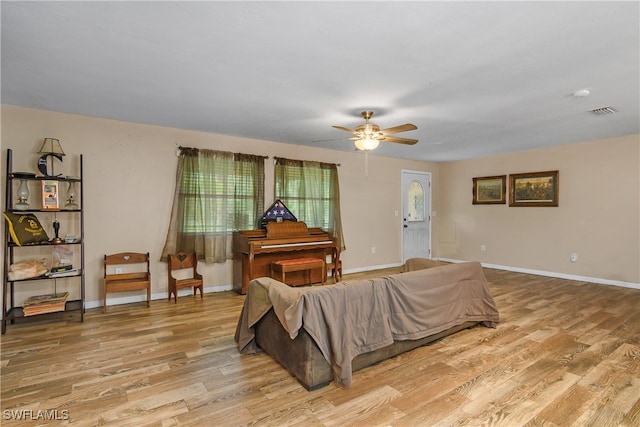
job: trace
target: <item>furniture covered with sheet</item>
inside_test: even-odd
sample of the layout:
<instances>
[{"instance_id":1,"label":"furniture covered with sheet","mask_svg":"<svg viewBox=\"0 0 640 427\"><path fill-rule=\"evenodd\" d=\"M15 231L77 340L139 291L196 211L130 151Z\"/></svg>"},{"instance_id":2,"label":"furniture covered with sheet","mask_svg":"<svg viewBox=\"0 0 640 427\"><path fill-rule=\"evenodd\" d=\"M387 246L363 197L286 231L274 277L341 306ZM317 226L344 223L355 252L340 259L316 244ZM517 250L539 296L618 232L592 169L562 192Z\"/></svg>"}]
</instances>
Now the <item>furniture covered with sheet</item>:
<instances>
[{"instance_id":1,"label":"furniture covered with sheet","mask_svg":"<svg viewBox=\"0 0 640 427\"><path fill-rule=\"evenodd\" d=\"M493 328L499 320L499 314L479 262L446 265L371 279L341 282L332 285L300 288L292 288L271 278L259 278L250 282L249 289L238 324L235 339L242 354L256 353L261 348L284 366L308 389L317 388L335 379L337 386L347 387L351 385L353 371L433 341L452 333L479 323Z\"/></svg>"}]
</instances>

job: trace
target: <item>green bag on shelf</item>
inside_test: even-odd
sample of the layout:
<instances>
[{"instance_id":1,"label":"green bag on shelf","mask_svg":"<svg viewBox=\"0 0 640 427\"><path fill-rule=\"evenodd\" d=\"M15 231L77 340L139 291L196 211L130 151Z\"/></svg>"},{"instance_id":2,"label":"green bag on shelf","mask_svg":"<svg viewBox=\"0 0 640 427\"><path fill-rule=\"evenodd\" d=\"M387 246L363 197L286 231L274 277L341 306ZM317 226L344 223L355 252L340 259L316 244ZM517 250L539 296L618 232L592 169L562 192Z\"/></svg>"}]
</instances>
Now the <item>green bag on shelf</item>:
<instances>
[{"instance_id":1,"label":"green bag on shelf","mask_svg":"<svg viewBox=\"0 0 640 427\"><path fill-rule=\"evenodd\" d=\"M7 221L10 235L13 242L19 246L47 243L49 239L38 219L34 214L29 213L21 214L17 214L10 212L4 212L4 216Z\"/></svg>"}]
</instances>

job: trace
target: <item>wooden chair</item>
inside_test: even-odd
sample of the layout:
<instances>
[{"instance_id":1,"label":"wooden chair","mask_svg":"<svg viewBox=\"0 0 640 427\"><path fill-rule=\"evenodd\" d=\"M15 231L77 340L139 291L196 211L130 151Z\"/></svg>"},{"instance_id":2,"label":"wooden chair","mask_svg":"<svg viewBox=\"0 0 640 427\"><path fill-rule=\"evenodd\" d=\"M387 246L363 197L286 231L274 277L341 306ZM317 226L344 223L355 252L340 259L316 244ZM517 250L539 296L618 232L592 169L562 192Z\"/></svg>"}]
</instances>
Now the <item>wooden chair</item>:
<instances>
[{"instance_id":1,"label":"wooden chair","mask_svg":"<svg viewBox=\"0 0 640 427\"><path fill-rule=\"evenodd\" d=\"M203 298L203 280L202 275L197 272L197 257L195 252L188 253L180 252L178 253L168 255L168 300L170 301L172 293L173 294L175 303L177 303L177 298L178 290L187 287L193 287L193 292L194 298L197 294L199 288L201 299ZM190 277L184 278L176 278L173 273L179 270L190 270Z\"/></svg>"},{"instance_id":2,"label":"wooden chair","mask_svg":"<svg viewBox=\"0 0 640 427\"><path fill-rule=\"evenodd\" d=\"M104 283L103 312L106 312L107 302L107 294L110 292L122 292L138 290L146 290L147 298L147 306L150 307L151 293L151 281L149 257L149 253L123 252L104 256Z\"/></svg>"}]
</instances>

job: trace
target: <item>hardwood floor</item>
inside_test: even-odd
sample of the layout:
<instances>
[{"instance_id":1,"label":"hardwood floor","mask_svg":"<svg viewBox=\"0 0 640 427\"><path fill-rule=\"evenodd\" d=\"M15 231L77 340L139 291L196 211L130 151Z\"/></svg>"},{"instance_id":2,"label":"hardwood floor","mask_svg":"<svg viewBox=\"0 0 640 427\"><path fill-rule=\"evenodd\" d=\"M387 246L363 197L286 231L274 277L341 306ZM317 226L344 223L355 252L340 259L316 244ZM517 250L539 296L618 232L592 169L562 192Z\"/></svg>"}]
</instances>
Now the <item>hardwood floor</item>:
<instances>
[{"instance_id":1,"label":"hardwood floor","mask_svg":"<svg viewBox=\"0 0 640 427\"><path fill-rule=\"evenodd\" d=\"M333 384L310 393L266 354L240 356L233 338L244 297L232 292L208 294L203 298L181 297L176 304L162 300L152 301L150 309L143 303L111 307L105 315L98 309L88 311L83 324L74 320L10 325L1 340L1 401L3 426L60 425L175 426L226 426L249 425L290 426L419 426L489 425L502 426L640 426L640 290L628 289L496 270L484 269L502 318L497 329L476 327L354 373L352 388L340 389ZM369 273L348 276L349 279L380 273Z\"/></svg>"}]
</instances>

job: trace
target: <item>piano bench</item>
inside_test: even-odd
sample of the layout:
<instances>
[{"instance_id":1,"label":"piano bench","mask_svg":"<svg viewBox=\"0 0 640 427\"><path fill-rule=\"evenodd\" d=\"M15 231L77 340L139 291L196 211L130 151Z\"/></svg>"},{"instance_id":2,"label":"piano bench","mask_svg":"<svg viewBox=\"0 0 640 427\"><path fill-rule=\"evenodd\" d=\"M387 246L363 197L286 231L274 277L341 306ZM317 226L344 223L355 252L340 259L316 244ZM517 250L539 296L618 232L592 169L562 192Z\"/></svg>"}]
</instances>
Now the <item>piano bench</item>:
<instances>
[{"instance_id":1,"label":"piano bench","mask_svg":"<svg viewBox=\"0 0 640 427\"><path fill-rule=\"evenodd\" d=\"M311 285L311 270L316 269L321 269L322 284L325 284L327 272L326 269L326 264L324 260L319 258L300 258L296 259L290 259L275 261L271 263L271 277L280 281L286 284L286 273L298 271L307 271L307 280ZM275 276L278 273L279 277Z\"/></svg>"}]
</instances>

